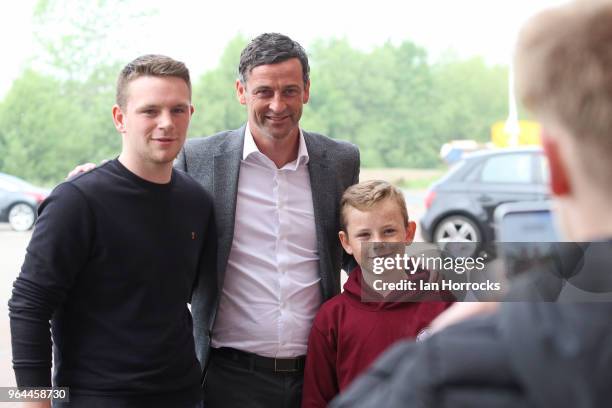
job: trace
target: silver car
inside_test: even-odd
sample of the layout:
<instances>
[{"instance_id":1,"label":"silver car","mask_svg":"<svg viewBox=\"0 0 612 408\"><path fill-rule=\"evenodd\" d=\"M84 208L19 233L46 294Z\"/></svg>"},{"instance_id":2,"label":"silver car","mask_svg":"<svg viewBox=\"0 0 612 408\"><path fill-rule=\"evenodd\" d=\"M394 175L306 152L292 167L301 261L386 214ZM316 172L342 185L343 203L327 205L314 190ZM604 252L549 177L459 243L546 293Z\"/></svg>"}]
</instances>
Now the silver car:
<instances>
[{"instance_id":1,"label":"silver car","mask_svg":"<svg viewBox=\"0 0 612 408\"><path fill-rule=\"evenodd\" d=\"M0 222L8 222L15 231L26 231L32 228L37 218L37 209L39 205L50 193L48 189L37 187L17 177L0 172Z\"/></svg>"}]
</instances>

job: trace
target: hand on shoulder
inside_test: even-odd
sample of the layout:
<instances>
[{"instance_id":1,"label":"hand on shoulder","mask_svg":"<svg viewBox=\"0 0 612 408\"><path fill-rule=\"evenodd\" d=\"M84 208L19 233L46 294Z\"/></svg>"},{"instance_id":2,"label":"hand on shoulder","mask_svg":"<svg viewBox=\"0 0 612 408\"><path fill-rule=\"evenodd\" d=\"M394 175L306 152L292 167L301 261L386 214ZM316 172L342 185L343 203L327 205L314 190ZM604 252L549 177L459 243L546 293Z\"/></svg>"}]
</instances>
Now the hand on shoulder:
<instances>
[{"instance_id":1,"label":"hand on shoulder","mask_svg":"<svg viewBox=\"0 0 612 408\"><path fill-rule=\"evenodd\" d=\"M76 176L82 173L85 173L90 171L97 167L98 166L94 163L89 162L91 163L80 164L82 165L77 165L74 169L69 172L66 178L66 180L67 180ZM100 164L104 164L109 160L102 160Z\"/></svg>"}]
</instances>

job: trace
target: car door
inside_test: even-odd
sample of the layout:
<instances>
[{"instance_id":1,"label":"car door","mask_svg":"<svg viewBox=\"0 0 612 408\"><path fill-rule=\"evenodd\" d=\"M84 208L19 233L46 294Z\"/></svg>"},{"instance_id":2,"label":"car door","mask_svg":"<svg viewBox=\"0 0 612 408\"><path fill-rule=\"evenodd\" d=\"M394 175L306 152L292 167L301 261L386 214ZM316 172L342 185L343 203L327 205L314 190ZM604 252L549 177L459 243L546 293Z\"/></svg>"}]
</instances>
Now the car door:
<instances>
[{"instance_id":1,"label":"car door","mask_svg":"<svg viewBox=\"0 0 612 408\"><path fill-rule=\"evenodd\" d=\"M9 206L12 202L13 197L15 189L15 187L9 182L0 177L0 217L5 218Z\"/></svg>"},{"instance_id":2,"label":"car door","mask_svg":"<svg viewBox=\"0 0 612 408\"><path fill-rule=\"evenodd\" d=\"M489 229L488 233L492 235L493 227L493 214L498 205L503 203L521 201L532 201L545 199L547 192L547 188L543 183L542 164L541 153L530 151L528 152L516 152L502 153L489 156L482 162L470 189L470 197L475 207L479 209L482 219L485 219Z\"/></svg>"}]
</instances>

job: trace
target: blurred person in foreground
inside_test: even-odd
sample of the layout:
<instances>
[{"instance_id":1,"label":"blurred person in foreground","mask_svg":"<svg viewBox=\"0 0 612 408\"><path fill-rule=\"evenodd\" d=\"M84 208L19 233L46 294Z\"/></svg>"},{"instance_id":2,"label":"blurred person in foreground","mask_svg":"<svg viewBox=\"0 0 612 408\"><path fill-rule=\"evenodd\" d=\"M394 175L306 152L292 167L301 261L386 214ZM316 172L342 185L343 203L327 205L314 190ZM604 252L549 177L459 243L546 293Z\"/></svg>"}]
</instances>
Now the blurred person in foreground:
<instances>
[{"instance_id":1,"label":"blurred person in foreground","mask_svg":"<svg viewBox=\"0 0 612 408\"><path fill-rule=\"evenodd\" d=\"M9 304L14 369L18 387L51 387L51 358L54 366L53 386L69 387L70 402L53 402L54 407L112 408L173 407L193 408L202 406L201 369L195 353L192 319L188 307L193 290L209 294L200 296L214 302L217 287L215 270L216 238L211 198L201 186L183 172L173 169L173 162L183 145L193 110L189 72L183 63L164 56L144 55L127 64L118 78L116 104L112 110L115 126L122 137L122 149L119 157L57 186L42 206L20 275L16 280ZM49 401L28 403L32 407L49 407Z\"/></svg>"},{"instance_id":2,"label":"blurred person in foreground","mask_svg":"<svg viewBox=\"0 0 612 408\"><path fill-rule=\"evenodd\" d=\"M417 224L409 219L403 192L387 182L378 180L370 180L349 187L343 195L340 207L341 228L339 238L345 251L353 256L357 264L350 273L343 292L323 304L316 316L309 337L303 391L302 408L324 408L338 393L342 391L386 349L400 339L415 338L426 330L433 319L448 307L452 302L438 301L440 294L420 290L396 289L385 289L380 286L382 282L395 284L407 281L429 280L429 272L422 270L412 272L402 269L391 268L378 275L372 272L373 259L387 259L403 253L414 238Z\"/></svg>"},{"instance_id":3,"label":"blurred person in foreground","mask_svg":"<svg viewBox=\"0 0 612 408\"><path fill-rule=\"evenodd\" d=\"M612 404L612 303L549 303L517 302L500 304L496 311L449 326L421 343L404 342L384 354L366 374L356 380L348 391L332 402L332 407L500 407L603 407ZM612 1L590 1L582 0L545 11L529 21L520 33L515 60L518 95L525 106L537 116L543 125L542 141L550 168L550 184L555 206L555 215L564 237L570 241L603 241L608 252L585 267L598 274L608 274L612 261L612 217L609 208L612 197L612 36Z\"/></svg>"}]
</instances>

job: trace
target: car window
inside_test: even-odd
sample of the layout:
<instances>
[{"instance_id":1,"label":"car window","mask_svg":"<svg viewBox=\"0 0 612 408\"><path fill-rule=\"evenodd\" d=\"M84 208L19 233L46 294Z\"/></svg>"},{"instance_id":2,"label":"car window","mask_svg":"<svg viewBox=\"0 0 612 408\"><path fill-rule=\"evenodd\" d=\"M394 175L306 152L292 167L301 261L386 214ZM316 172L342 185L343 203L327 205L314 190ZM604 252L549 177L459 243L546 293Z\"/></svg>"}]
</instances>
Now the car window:
<instances>
[{"instance_id":1,"label":"car window","mask_svg":"<svg viewBox=\"0 0 612 408\"><path fill-rule=\"evenodd\" d=\"M482 170L483 164L484 163L480 162L473 166L473 167L466 176L464 180L466 182L470 183L479 181L480 175Z\"/></svg>"},{"instance_id":2,"label":"car window","mask_svg":"<svg viewBox=\"0 0 612 408\"><path fill-rule=\"evenodd\" d=\"M487 160L482 168L481 177L481 182L488 183L529 183L533 182L531 167L531 154L508 154L491 157Z\"/></svg>"},{"instance_id":3,"label":"car window","mask_svg":"<svg viewBox=\"0 0 612 408\"><path fill-rule=\"evenodd\" d=\"M438 180L438 184L452 178L466 165L466 161L464 160L460 160L452 165L448 171Z\"/></svg>"}]
</instances>

